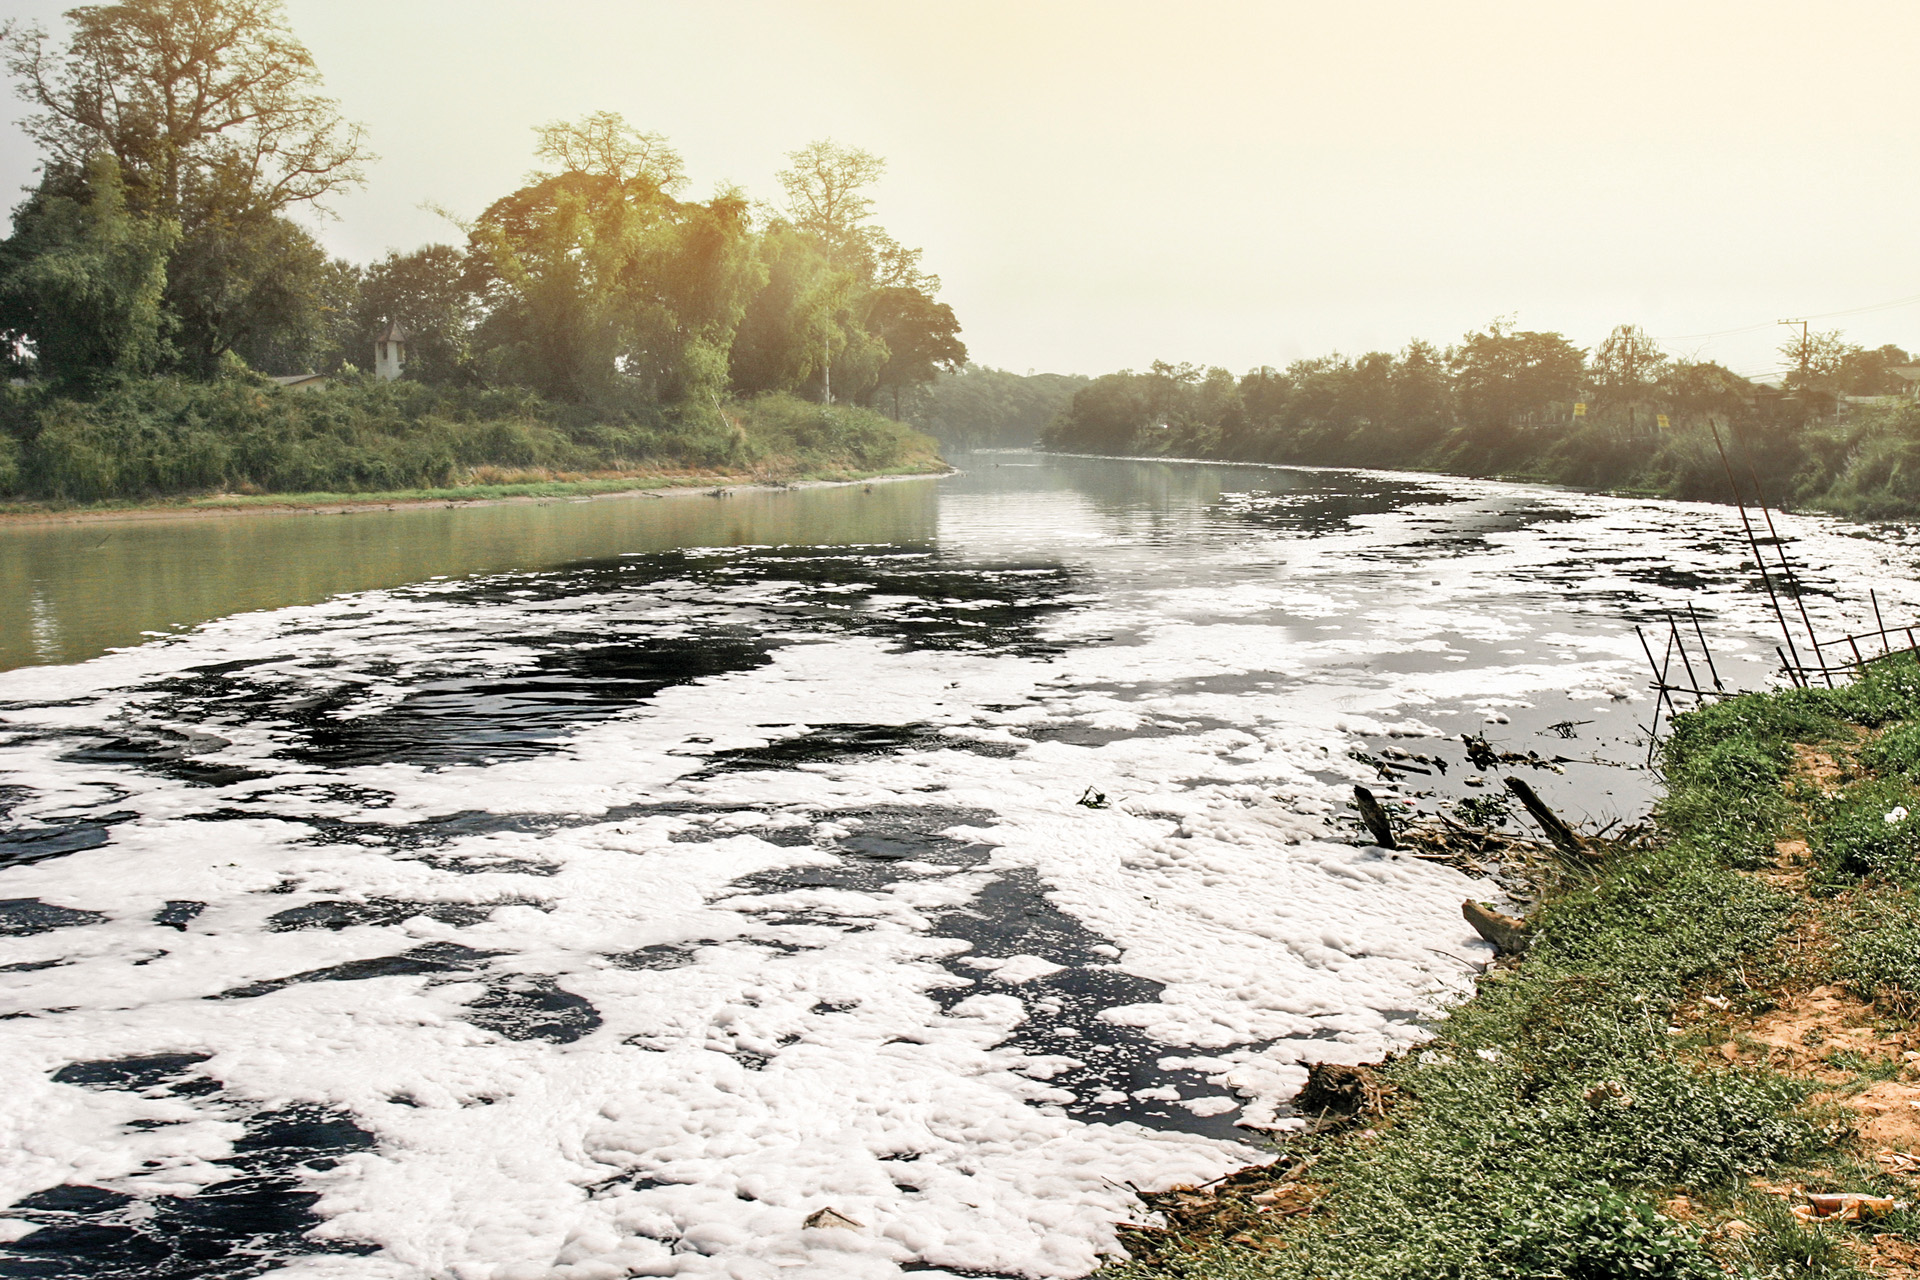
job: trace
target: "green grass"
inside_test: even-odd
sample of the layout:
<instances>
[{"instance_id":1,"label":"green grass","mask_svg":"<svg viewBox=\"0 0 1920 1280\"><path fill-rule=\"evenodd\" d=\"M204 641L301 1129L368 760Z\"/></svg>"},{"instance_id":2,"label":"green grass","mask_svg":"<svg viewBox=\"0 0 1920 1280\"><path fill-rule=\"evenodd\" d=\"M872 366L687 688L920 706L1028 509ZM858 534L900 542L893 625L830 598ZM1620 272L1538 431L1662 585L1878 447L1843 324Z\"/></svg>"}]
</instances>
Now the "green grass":
<instances>
[{"instance_id":1,"label":"green grass","mask_svg":"<svg viewBox=\"0 0 1920 1280\"><path fill-rule=\"evenodd\" d=\"M1917 819L1884 821L1899 802L1920 812L1912 775L1920 750L1920 669L1904 656L1877 664L1848 688L1746 695L1679 718L1661 757L1667 787L1654 843L1612 850L1597 873L1562 872L1530 919L1534 942L1523 963L1495 970L1437 1026L1431 1044L1382 1068L1397 1097L1385 1121L1363 1131L1296 1139L1290 1149L1316 1157L1308 1177L1328 1190L1324 1211L1276 1227L1285 1245L1268 1248L1216 1237L1135 1236L1136 1260L1108 1268L1102 1280L1430 1280L1622 1280L1860 1276L1834 1225L1807 1226L1752 1182L1760 1177L1886 1194L1894 1187L1849 1140L1835 1104L1809 1102L1817 1082L1707 1051L1787 992L1838 979L1897 1019L1912 1016L1920 991L1920 920L1914 891ZM1773 862L1776 839L1806 838L1823 899L1742 871ZM1838 796L1790 786L1797 742L1821 746L1843 766ZM1835 1054L1825 1066L1854 1076L1843 1094L1901 1074L1900 1058ZM1660 1211L1677 1194L1701 1210L1701 1223L1682 1222ZM1916 1227L1904 1213L1871 1228L1906 1235ZM1719 1019L1704 1015L1699 996L1712 995L1731 1011ZM1746 1234L1708 1234L1706 1227L1738 1217ZM1838 943L1809 951L1804 940L1823 931Z\"/></svg>"}]
</instances>

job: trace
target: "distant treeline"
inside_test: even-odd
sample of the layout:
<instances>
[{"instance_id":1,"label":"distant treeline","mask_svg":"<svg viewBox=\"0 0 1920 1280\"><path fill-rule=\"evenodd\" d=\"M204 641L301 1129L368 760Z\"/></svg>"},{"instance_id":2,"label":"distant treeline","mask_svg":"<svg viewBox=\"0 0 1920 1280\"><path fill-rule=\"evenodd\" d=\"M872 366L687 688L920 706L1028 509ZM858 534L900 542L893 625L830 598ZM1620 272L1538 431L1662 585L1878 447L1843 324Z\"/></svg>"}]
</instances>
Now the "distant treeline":
<instances>
[{"instance_id":1,"label":"distant treeline","mask_svg":"<svg viewBox=\"0 0 1920 1280\"><path fill-rule=\"evenodd\" d=\"M766 394L897 411L916 389L966 360L957 322L919 256L874 224L871 190L884 165L875 155L822 140L790 154L777 208L725 186L706 200L685 199L685 164L666 140L605 112L538 128L535 154L544 167L459 227L458 242L393 253L366 267L330 258L292 212L317 207L360 182L368 156L361 129L342 120L277 3L248 0L132 0L71 10L72 37L62 49L35 27L7 27L4 62L34 112L22 125L42 150L42 180L13 214L12 234L0 246L0 362L24 387L5 416L16 493L63 498L98 492L105 476L116 494L172 491L178 484L267 483L260 468L221 471L184 456L151 466L135 458L164 439L252 430L245 406L258 401L261 420L389 419L389 402L355 389L395 325L405 337L405 380L434 388L448 422L511 403L500 440L526 422L592 424L625 442L593 457L680 459L709 455L708 437L762 417L725 408ZM280 392L260 375L337 374L333 391ZM108 467L54 456L79 437L117 460ZM285 394L348 397L335 407L277 405ZM216 406L184 428L167 415L187 403ZM227 380L251 390L214 396L197 389ZM247 453L236 435L207 456Z\"/></svg>"},{"instance_id":2,"label":"distant treeline","mask_svg":"<svg viewBox=\"0 0 1920 1280\"><path fill-rule=\"evenodd\" d=\"M1920 409L1899 372L1911 359L1900 347L1859 348L1832 334L1811 334L1781 350L1789 369L1778 386L1752 382L1714 363L1669 358L1638 326L1621 325L1591 354L1556 333L1522 331L1498 321L1445 350L1417 340L1399 352L1300 360L1282 370L1263 366L1237 378L1224 369L1156 363L1145 372L1124 371L1096 378L1078 391L1044 431L1043 442L1053 450L1430 470L1491 475L1700 500L1728 500L1730 486L1712 430L1719 429L1738 475L1756 474L1769 501L1819 507L1866 518L1920 516Z\"/></svg>"},{"instance_id":3,"label":"distant treeline","mask_svg":"<svg viewBox=\"0 0 1920 1280\"><path fill-rule=\"evenodd\" d=\"M906 404L905 419L952 448L1029 446L1038 442L1044 430L1090 380L1084 376L1030 373L1025 376L969 363L959 371L944 373L916 391Z\"/></svg>"}]
</instances>

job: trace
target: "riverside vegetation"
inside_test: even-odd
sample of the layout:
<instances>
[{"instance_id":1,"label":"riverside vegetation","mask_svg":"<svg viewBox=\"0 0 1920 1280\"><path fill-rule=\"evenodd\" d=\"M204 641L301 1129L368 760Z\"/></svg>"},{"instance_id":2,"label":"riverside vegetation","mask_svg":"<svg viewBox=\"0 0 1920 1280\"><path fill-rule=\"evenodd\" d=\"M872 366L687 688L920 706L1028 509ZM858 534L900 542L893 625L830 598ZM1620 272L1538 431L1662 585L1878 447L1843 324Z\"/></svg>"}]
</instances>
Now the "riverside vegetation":
<instances>
[{"instance_id":1,"label":"riverside vegetation","mask_svg":"<svg viewBox=\"0 0 1920 1280\"><path fill-rule=\"evenodd\" d=\"M890 473L935 465L931 441L880 416L967 358L957 322L919 258L872 221L880 158L824 140L791 153L777 208L724 184L708 200L685 199L686 166L666 140L605 111L536 129L537 172L471 219L453 218L461 242L392 253L367 267L329 258L292 212L319 207L362 181L367 140L321 92L317 70L273 0L133 0L70 10L71 40L59 49L42 30L9 23L0 35L43 171L0 246L0 352L15 385L0 407L0 498L68 503L165 498L215 491L382 490L473 484L505 472L544 477L693 472L788 476ZM396 324L405 337L405 387L384 387L361 371ZM327 390L280 389L268 376L333 374Z\"/></svg>"},{"instance_id":2,"label":"riverside vegetation","mask_svg":"<svg viewBox=\"0 0 1920 1280\"><path fill-rule=\"evenodd\" d=\"M1237 378L1224 369L1156 362L1148 371L1107 374L1080 388L1044 432L1043 444L1059 451L1411 469L1506 477L1685 499L1725 501L1731 496L1716 429L1741 486L1757 483L1766 500L1870 519L1920 515L1920 404L1901 395L1909 354L1894 345L1867 351L1835 333L1813 333L1782 348L1785 374L1778 387L1752 382L1715 363L1671 359L1638 326L1620 325L1590 353L1557 333L1524 331L1498 320L1444 351L1418 340L1399 352L1297 361L1283 370L1263 366Z\"/></svg>"},{"instance_id":3,"label":"riverside vegetation","mask_svg":"<svg viewBox=\"0 0 1920 1280\"><path fill-rule=\"evenodd\" d=\"M1481 975L1477 995L1449 1011L1429 1045L1369 1072L1354 1119L1287 1143L1277 1163L1149 1199L1166 1223L1130 1234L1134 1260L1102 1272L1105 1279L1577 1280L1918 1275L1920 1271L1920 865L1920 667L1902 655L1874 662L1849 687L1747 694L1677 717L1662 757L1667 790L1652 837L1603 846L1593 866L1556 864L1527 920L1529 947ZM1891 1210L1854 1219L1812 1217L1810 1195L1831 1192L1889 1198Z\"/></svg>"}]
</instances>

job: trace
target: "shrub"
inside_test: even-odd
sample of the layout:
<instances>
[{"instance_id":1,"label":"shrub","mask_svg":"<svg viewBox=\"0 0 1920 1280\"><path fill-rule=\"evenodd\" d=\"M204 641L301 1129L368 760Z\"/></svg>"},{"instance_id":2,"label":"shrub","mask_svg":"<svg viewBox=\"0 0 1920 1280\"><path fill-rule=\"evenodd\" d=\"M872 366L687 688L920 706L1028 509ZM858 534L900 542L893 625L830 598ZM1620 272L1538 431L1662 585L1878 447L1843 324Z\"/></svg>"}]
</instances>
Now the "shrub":
<instances>
[{"instance_id":1,"label":"shrub","mask_svg":"<svg viewBox=\"0 0 1920 1280\"><path fill-rule=\"evenodd\" d=\"M482 466L580 472L629 470L641 466L746 469L767 460L804 470L873 471L932 463L932 441L868 409L813 404L782 395L758 398L727 413L702 405L667 406L615 399L599 405L546 403L524 391L450 388L349 377L322 391L288 391L243 375L207 384L170 378L130 380L104 387L89 399L65 398L44 389L8 392L0 444L0 494L77 502L213 491L347 492L435 487L459 482L462 473Z\"/></svg>"}]
</instances>

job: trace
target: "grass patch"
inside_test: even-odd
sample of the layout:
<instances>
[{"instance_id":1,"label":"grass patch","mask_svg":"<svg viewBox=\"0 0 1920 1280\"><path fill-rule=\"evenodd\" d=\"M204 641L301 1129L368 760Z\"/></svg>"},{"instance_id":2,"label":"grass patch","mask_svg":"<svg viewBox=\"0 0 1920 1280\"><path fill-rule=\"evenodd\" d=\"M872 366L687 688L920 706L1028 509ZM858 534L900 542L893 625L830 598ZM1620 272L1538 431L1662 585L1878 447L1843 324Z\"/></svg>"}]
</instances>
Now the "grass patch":
<instances>
[{"instance_id":1,"label":"grass patch","mask_svg":"<svg viewBox=\"0 0 1920 1280\"><path fill-rule=\"evenodd\" d=\"M1861 1276L1887 1242L1910 1238L1910 1212L1859 1226L1805 1220L1791 1211L1799 1188L1919 1198L1855 1132L1862 1119L1886 1112L1873 1095L1920 1076L1900 1053L1920 1005L1920 795L1914 788L1920 752L1920 669L1905 655L1875 664L1848 688L1745 695L1679 718L1663 753L1666 793L1652 840L1610 848L1598 869L1543 885L1527 956L1485 974L1474 997L1453 1009L1428 1045L1379 1069L1394 1101L1384 1117L1364 1126L1293 1139L1275 1177L1306 1178L1324 1195L1306 1215L1263 1223L1252 1197L1260 1174L1240 1175L1231 1194L1248 1199L1236 1227L1130 1235L1134 1260L1108 1268L1104 1279L1339 1280L1594 1280ZM1865 1016L1834 991L1875 1002Z\"/></svg>"}]
</instances>

